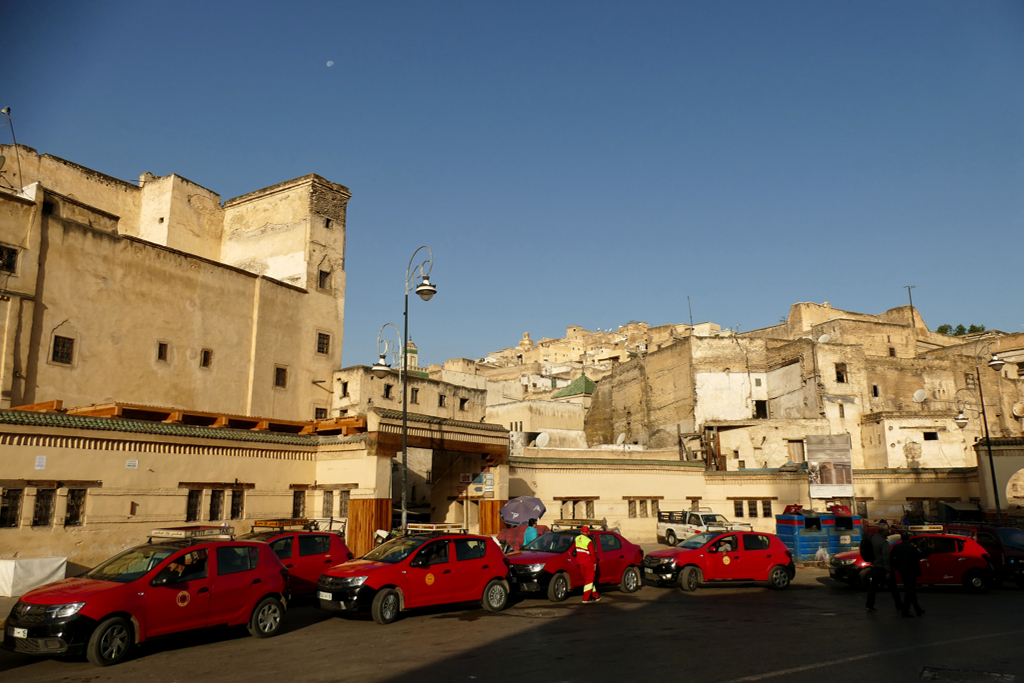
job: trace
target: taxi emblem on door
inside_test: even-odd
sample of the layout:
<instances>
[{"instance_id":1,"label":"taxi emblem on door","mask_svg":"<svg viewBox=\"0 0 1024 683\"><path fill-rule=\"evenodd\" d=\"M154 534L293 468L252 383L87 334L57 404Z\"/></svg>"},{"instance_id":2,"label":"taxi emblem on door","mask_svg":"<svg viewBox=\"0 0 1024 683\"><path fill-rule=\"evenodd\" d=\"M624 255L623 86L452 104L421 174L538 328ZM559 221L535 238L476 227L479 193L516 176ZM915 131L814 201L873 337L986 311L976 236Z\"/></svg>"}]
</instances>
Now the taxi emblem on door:
<instances>
[{"instance_id":1,"label":"taxi emblem on door","mask_svg":"<svg viewBox=\"0 0 1024 683\"><path fill-rule=\"evenodd\" d=\"M176 602L179 607L184 607L188 605L190 601L190 594L186 591L181 591L176 597Z\"/></svg>"},{"instance_id":2,"label":"taxi emblem on door","mask_svg":"<svg viewBox=\"0 0 1024 683\"><path fill-rule=\"evenodd\" d=\"M427 585L431 585L434 583L435 579L434 575L432 573L428 573L425 577L425 581Z\"/></svg>"},{"instance_id":3,"label":"taxi emblem on door","mask_svg":"<svg viewBox=\"0 0 1024 683\"><path fill-rule=\"evenodd\" d=\"M731 558L727 555L723 555L723 563L726 565L730 564L731 560Z\"/></svg>"}]
</instances>

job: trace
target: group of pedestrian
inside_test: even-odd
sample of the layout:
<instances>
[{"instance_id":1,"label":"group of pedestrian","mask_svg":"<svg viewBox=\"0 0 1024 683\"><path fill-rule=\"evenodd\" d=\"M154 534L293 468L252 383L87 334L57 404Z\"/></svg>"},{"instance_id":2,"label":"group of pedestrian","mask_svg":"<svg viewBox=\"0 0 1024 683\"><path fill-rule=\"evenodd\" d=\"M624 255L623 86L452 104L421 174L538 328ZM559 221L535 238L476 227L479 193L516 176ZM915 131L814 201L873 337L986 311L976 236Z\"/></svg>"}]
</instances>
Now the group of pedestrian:
<instances>
[{"instance_id":1,"label":"group of pedestrian","mask_svg":"<svg viewBox=\"0 0 1024 683\"><path fill-rule=\"evenodd\" d=\"M918 604L916 586L917 578L921 576L920 562L927 554L909 541L909 534L904 530L900 535L900 542L892 548L889 543L889 527L887 522L881 521L876 532L862 549L862 556L870 553L870 565L862 576L868 591L866 605L867 610L873 612L877 611L875 605L876 594L880 586L885 586L893 596L896 608L905 617L912 617L911 607L917 616L923 615L924 611ZM897 583L897 575L904 588L902 598Z\"/></svg>"}]
</instances>

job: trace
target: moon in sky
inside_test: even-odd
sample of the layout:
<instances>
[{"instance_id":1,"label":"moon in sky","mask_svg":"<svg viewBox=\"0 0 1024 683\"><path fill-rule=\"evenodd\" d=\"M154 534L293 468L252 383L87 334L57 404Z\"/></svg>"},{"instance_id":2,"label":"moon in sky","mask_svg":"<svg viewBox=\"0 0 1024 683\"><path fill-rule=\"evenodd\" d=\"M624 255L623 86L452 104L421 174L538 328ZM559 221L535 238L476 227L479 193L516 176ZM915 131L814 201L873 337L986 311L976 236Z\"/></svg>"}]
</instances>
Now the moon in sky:
<instances>
[{"instance_id":1,"label":"moon in sky","mask_svg":"<svg viewBox=\"0 0 1024 683\"><path fill-rule=\"evenodd\" d=\"M334 65L334 61L329 61L326 63L327 67L331 67Z\"/></svg>"}]
</instances>

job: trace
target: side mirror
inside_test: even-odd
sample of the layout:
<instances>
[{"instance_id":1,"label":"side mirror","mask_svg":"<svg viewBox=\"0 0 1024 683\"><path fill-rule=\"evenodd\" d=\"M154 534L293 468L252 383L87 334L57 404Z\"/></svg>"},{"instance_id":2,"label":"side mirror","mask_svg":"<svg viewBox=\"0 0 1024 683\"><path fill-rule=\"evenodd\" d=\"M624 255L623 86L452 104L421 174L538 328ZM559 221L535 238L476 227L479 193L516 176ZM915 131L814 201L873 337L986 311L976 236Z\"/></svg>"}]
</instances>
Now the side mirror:
<instances>
[{"instance_id":1,"label":"side mirror","mask_svg":"<svg viewBox=\"0 0 1024 683\"><path fill-rule=\"evenodd\" d=\"M718 547L714 545L711 546L706 549L708 553L714 554L718 552Z\"/></svg>"},{"instance_id":2,"label":"side mirror","mask_svg":"<svg viewBox=\"0 0 1024 683\"><path fill-rule=\"evenodd\" d=\"M423 567L427 566L427 561L425 557L421 556L417 556L410 561L409 566L415 568Z\"/></svg>"},{"instance_id":3,"label":"side mirror","mask_svg":"<svg viewBox=\"0 0 1024 683\"><path fill-rule=\"evenodd\" d=\"M150 585L154 587L162 586L167 585L170 581L170 576L167 574L161 574L151 580Z\"/></svg>"}]
</instances>

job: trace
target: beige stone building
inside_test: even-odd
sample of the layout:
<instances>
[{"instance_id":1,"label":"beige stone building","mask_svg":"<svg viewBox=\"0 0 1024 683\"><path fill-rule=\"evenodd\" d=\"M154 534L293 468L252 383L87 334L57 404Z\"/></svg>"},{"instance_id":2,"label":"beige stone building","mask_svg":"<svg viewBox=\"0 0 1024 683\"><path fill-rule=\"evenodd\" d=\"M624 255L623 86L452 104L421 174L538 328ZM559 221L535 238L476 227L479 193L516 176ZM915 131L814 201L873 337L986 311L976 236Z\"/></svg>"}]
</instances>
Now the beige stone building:
<instances>
[{"instance_id":1,"label":"beige stone building","mask_svg":"<svg viewBox=\"0 0 1024 683\"><path fill-rule=\"evenodd\" d=\"M20 158L21 178L9 176L20 166L8 163L4 175L18 191L0 192L0 383L3 408L59 400L70 406L118 401L300 420L328 416L332 391L325 386L341 359L345 281L345 213L350 194L346 188L312 174L222 202L217 194L176 175L157 177L143 173L137 186L26 147L0 146L0 155Z\"/></svg>"}]
</instances>

